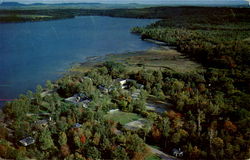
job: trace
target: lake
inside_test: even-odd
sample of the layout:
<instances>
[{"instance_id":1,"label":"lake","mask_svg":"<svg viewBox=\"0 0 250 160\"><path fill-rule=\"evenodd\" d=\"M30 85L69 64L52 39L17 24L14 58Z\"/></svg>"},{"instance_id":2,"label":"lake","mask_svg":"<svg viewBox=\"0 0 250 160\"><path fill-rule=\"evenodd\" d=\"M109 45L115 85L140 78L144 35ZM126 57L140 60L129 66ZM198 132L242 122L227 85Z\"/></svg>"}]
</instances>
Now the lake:
<instances>
[{"instance_id":1,"label":"lake","mask_svg":"<svg viewBox=\"0 0 250 160\"><path fill-rule=\"evenodd\" d=\"M93 56L100 56L111 53L122 53L132 51L144 50L155 46L155 44L143 41L141 41L139 36L130 33L130 29L135 26L144 26L157 21L152 19L143 19L117 18L97 16L86 16L84 17L77 17L73 19L56 20L40 22L16 23L0 24L0 99L12 99L16 97L21 93L26 93L27 90L34 90L38 84L44 85L46 80L54 80L60 77L64 71L76 62L82 62L86 57ZM0 105L4 104L0 101Z\"/></svg>"}]
</instances>

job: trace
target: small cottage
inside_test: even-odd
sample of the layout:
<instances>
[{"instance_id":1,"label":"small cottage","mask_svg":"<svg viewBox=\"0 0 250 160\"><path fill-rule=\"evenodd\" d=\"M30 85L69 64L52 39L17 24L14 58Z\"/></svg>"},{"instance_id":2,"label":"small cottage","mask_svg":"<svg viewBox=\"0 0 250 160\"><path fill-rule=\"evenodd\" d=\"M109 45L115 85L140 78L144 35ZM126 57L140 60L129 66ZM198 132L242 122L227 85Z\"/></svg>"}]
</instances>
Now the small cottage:
<instances>
[{"instance_id":1,"label":"small cottage","mask_svg":"<svg viewBox=\"0 0 250 160\"><path fill-rule=\"evenodd\" d=\"M34 143L35 143L35 139L31 137L27 137L19 141L23 146L28 146Z\"/></svg>"},{"instance_id":2,"label":"small cottage","mask_svg":"<svg viewBox=\"0 0 250 160\"><path fill-rule=\"evenodd\" d=\"M172 154L176 157L183 157L183 150L182 152L180 148L176 149L175 147L172 151Z\"/></svg>"}]
</instances>

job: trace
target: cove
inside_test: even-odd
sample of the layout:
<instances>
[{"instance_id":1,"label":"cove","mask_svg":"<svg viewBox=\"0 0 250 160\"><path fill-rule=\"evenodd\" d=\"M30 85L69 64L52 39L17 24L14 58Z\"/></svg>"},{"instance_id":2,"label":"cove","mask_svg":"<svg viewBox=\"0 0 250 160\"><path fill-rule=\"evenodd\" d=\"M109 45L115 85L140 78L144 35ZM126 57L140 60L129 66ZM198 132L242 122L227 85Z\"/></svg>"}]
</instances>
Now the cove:
<instances>
[{"instance_id":1,"label":"cove","mask_svg":"<svg viewBox=\"0 0 250 160\"><path fill-rule=\"evenodd\" d=\"M16 98L19 94L24 93L28 90L34 90L38 84L43 85L46 80L55 80L61 76L64 71L72 65L72 63L82 62L86 57L93 56L102 56L111 53L123 53L133 51L144 50L155 46L155 44L143 41L136 35L130 33L130 28L137 26L144 26L157 21L152 19L142 19L120 18L116 18L100 16L85 16L72 19L57 20L40 22L16 23L0 24L0 100ZM0 105L4 105L1 101Z\"/></svg>"}]
</instances>

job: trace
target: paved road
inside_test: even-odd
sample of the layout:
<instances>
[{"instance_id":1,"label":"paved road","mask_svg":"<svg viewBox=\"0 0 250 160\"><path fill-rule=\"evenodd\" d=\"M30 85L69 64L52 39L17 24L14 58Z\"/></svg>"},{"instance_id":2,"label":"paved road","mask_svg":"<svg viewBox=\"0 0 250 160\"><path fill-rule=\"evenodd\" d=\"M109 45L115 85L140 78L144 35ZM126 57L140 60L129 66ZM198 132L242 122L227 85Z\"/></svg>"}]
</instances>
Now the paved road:
<instances>
[{"instance_id":1,"label":"paved road","mask_svg":"<svg viewBox=\"0 0 250 160\"><path fill-rule=\"evenodd\" d=\"M179 159L170 155L166 154L163 152L148 145L148 146L151 150L151 152L155 154L161 158L163 160L179 160Z\"/></svg>"}]
</instances>

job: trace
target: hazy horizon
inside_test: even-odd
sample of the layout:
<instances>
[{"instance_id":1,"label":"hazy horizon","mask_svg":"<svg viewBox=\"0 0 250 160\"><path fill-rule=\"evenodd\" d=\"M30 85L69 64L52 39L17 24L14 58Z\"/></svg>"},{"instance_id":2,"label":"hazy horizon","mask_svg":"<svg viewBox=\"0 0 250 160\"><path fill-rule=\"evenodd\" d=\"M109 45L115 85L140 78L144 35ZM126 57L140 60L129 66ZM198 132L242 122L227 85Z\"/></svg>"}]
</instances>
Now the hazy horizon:
<instances>
[{"instance_id":1,"label":"hazy horizon","mask_svg":"<svg viewBox=\"0 0 250 160\"><path fill-rule=\"evenodd\" d=\"M57 3L103 3L122 4L132 3L145 4L187 4L195 4L193 5L202 4L219 4L217 5L226 4L236 4L234 5L240 4L247 3L245 2L250 0L0 0L0 3L7 2L15 2L27 4L38 3L54 4Z\"/></svg>"}]
</instances>

